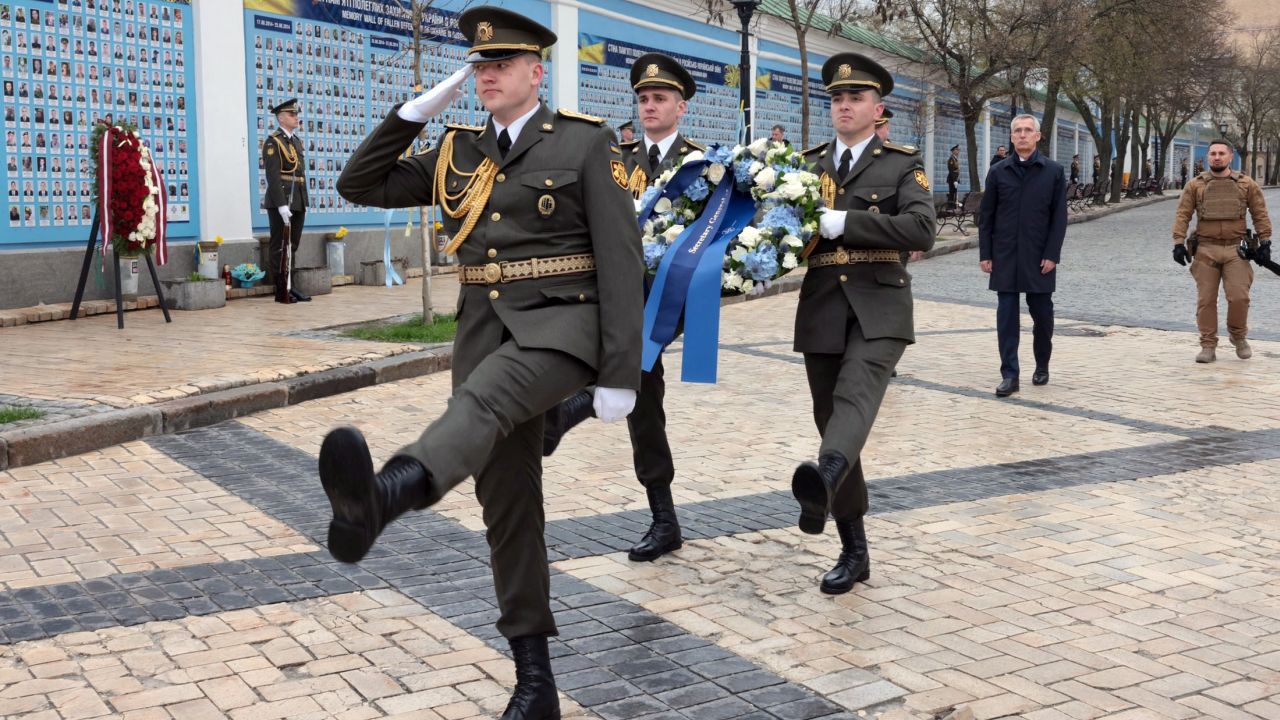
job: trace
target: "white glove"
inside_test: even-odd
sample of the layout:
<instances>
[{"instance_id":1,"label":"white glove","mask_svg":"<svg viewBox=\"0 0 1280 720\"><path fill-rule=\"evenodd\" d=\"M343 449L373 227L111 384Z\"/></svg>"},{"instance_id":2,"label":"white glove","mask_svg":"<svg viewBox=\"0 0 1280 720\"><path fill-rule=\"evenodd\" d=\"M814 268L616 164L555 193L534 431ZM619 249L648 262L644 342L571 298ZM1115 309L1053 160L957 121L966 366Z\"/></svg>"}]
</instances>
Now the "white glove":
<instances>
[{"instance_id":1,"label":"white glove","mask_svg":"<svg viewBox=\"0 0 1280 720\"><path fill-rule=\"evenodd\" d=\"M403 104L397 113L400 118L409 122L424 123L442 112L456 99L463 94L463 86L474 72L474 65L468 63L444 81L416 98Z\"/></svg>"},{"instance_id":2,"label":"white glove","mask_svg":"<svg viewBox=\"0 0 1280 720\"><path fill-rule=\"evenodd\" d=\"M291 218L291 211L288 205L278 206L278 211L282 218L285 223L289 225Z\"/></svg>"},{"instance_id":3,"label":"white glove","mask_svg":"<svg viewBox=\"0 0 1280 720\"><path fill-rule=\"evenodd\" d=\"M635 390L597 387L594 394L593 408L597 417L604 422L613 422L627 417L634 408L637 394Z\"/></svg>"},{"instance_id":4,"label":"white glove","mask_svg":"<svg viewBox=\"0 0 1280 720\"><path fill-rule=\"evenodd\" d=\"M825 238L832 239L842 236L845 231L845 226L847 211L833 210L829 208L822 208L820 220L820 235Z\"/></svg>"}]
</instances>

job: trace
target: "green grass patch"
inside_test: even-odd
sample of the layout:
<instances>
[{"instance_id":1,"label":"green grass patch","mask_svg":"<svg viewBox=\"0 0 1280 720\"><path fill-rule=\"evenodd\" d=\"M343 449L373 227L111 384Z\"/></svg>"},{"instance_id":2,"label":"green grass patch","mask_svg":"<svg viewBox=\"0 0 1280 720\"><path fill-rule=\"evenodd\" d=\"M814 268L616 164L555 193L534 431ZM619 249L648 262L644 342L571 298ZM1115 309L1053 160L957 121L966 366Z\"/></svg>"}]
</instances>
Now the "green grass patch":
<instances>
[{"instance_id":1,"label":"green grass patch","mask_svg":"<svg viewBox=\"0 0 1280 720\"><path fill-rule=\"evenodd\" d=\"M37 419L43 417L45 413L34 408L5 406L0 408L0 424L15 422L25 420Z\"/></svg>"},{"instance_id":2,"label":"green grass patch","mask_svg":"<svg viewBox=\"0 0 1280 720\"><path fill-rule=\"evenodd\" d=\"M393 323L373 323L343 331L343 336L364 340L405 343L437 343L452 342L456 336L457 324L455 317L450 314L436 314L432 325L424 325L420 314L401 322Z\"/></svg>"}]
</instances>

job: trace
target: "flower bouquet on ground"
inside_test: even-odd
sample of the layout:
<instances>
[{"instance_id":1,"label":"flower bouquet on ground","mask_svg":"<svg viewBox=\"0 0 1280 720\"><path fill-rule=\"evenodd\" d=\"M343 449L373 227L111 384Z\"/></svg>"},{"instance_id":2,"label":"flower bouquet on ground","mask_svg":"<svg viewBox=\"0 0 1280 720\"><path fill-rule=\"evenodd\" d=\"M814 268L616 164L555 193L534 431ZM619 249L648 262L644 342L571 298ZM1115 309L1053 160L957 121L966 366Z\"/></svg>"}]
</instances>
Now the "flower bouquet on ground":
<instances>
[{"instance_id":1,"label":"flower bouquet on ground","mask_svg":"<svg viewBox=\"0 0 1280 720\"><path fill-rule=\"evenodd\" d=\"M156 251L156 258L160 265L167 263L167 248L165 237L166 199L158 164L154 162L149 148L141 139L135 126L126 122L115 124L99 123L93 130L94 151L95 202L99 208L104 255L108 244L120 255L137 255Z\"/></svg>"},{"instance_id":2,"label":"flower bouquet on ground","mask_svg":"<svg viewBox=\"0 0 1280 720\"><path fill-rule=\"evenodd\" d=\"M642 226L645 263L653 275L672 244L702 215L712 191L727 180L733 184L733 192L752 198L755 211L751 222L727 243L722 269L721 295L757 295L768 289L774 280L799 266L803 249L816 235L822 206L820 177L810 171L802 153L788 146L762 139L747 146L712 145L706 152L687 155L682 164L663 173L640 200L641 211L652 201L652 211ZM684 166L701 165L700 175L686 183L679 193L663 193Z\"/></svg>"},{"instance_id":3,"label":"flower bouquet on ground","mask_svg":"<svg viewBox=\"0 0 1280 720\"><path fill-rule=\"evenodd\" d=\"M810 172L802 154L789 147L763 139L746 146L713 145L703 153L689 153L682 163L659 176L638 202L638 218L642 236L644 260L652 277L645 309L643 368L650 370L665 347L674 340L683 318L685 341L682 379L687 382L715 382L720 296L762 293L778 278L798 266L807 243L818 233L822 194L820 176Z\"/></svg>"},{"instance_id":4,"label":"flower bouquet on ground","mask_svg":"<svg viewBox=\"0 0 1280 720\"><path fill-rule=\"evenodd\" d=\"M249 288L254 286L265 277L266 272L252 263L242 263L231 270L231 277L237 281L240 288Z\"/></svg>"}]
</instances>

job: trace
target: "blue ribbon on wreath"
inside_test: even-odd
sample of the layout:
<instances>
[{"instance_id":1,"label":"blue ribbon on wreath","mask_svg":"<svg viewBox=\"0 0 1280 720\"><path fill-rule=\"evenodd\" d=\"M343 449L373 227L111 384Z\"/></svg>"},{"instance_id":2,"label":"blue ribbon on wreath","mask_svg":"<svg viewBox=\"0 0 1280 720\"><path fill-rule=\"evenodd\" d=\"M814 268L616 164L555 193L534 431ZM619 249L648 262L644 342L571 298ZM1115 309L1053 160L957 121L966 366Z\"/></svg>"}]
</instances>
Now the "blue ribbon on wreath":
<instances>
[{"instance_id":1,"label":"blue ribbon on wreath","mask_svg":"<svg viewBox=\"0 0 1280 720\"><path fill-rule=\"evenodd\" d=\"M650 372L661 353L675 338L683 313L686 333L682 358L682 381L715 383L718 356L719 304L724 255L727 244L749 224L755 213L755 202L751 197L737 190L730 175L716 187L698 219L672 242L660 262L645 304L642 368ZM676 198L698 178L708 162L704 160L683 165L658 195L652 197L639 214L640 226L649 219L659 198Z\"/></svg>"}]
</instances>

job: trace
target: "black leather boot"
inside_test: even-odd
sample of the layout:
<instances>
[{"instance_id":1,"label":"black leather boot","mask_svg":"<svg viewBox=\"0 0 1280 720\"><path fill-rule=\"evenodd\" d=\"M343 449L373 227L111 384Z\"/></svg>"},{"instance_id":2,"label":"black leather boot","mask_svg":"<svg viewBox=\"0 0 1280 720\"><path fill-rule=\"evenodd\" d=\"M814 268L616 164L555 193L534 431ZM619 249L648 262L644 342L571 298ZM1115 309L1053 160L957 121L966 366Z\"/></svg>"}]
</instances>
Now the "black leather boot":
<instances>
[{"instance_id":1,"label":"black leather boot","mask_svg":"<svg viewBox=\"0 0 1280 720\"><path fill-rule=\"evenodd\" d=\"M801 510L798 525L801 531L810 534L821 534L825 526L825 521L830 509L830 503L838 485L850 473L850 466L847 460L841 453L832 451L821 456L817 464L806 462L797 467L793 475L792 487L794 496L800 504Z\"/></svg>"},{"instance_id":2,"label":"black leather boot","mask_svg":"<svg viewBox=\"0 0 1280 720\"><path fill-rule=\"evenodd\" d=\"M407 511L425 509L438 500L427 469L416 459L406 456L394 456L375 476L369 450L361 433L353 427L341 427L330 432L322 444L319 459L319 473L333 512L328 535L328 547L332 556L341 562L354 563L362 559L388 524Z\"/></svg>"},{"instance_id":3,"label":"black leather boot","mask_svg":"<svg viewBox=\"0 0 1280 720\"><path fill-rule=\"evenodd\" d=\"M841 594L849 592L856 582L865 582L870 576L868 551L863 518L850 521L836 521L836 526L842 542L842 552L833 569L824 575L820 588L824 594Z\"/></svg>"},{"instance_id":4,"label":"black leather boot","mask_svg":"<svg viewBox=\"0 0 1280 720\"><path fill-rule=\"evenodd\" d=\"M545 413L544 430L543 457L549 457L554 453L565 434L570 430L595 415L593 406L594 396L589 392L583 389Z\"/></svg>"},{"instance_id":5,"label":"black leather boot","mask_svg":"<svg viewBox=\"0 0 1280 720\"><path fill-rule=\"evenodd\" d=\"M296 289L289 289L290 298L296 302L307 302L311 301L311 297L303 293Z\"/></svg>"},{"instance_id":6,"label":"black leather boot","mask_svg":"<svg viewBox=\"0 0 1280 720\"><path fill-rule=\"evenodd\" d=\"M561 716L555 682L550 663L547 637L542 635L513 638L509 641L516 668L516 686L511 699L500 720L560 720Z\"/></svg>"},{"instance_id":7,"label":"black leather boot","mask_svg":"<svg viewBox=\"0 0 1280 720\"><path fill-rule=\"evenodd\" d=\"M646 490L653 518L651 526L639 542L630 549L629 556L630 561L646 562L652 561L665 554L681 548L683 543L673 500L669 485Z\"/></svg>"}]
</instances>

